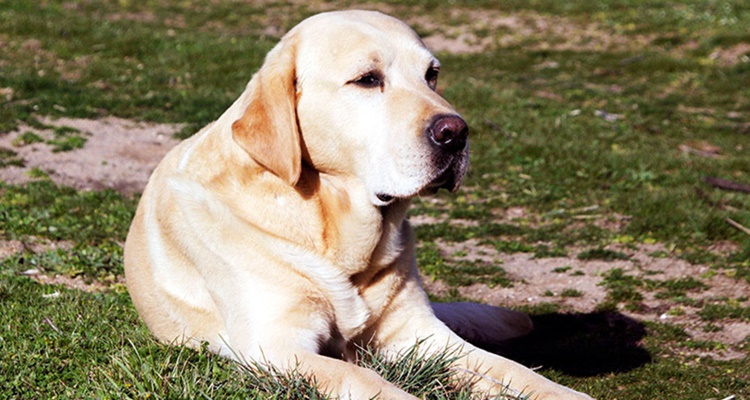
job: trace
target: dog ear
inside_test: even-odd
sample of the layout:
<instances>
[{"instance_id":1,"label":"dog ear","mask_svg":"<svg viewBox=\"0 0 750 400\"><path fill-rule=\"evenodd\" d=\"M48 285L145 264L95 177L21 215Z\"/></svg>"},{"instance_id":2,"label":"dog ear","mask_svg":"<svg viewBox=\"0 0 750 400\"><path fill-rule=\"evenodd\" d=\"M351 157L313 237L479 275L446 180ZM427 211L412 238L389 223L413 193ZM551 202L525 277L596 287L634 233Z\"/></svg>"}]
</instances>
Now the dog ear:
<instances>
[{"instance_id":1,"label":"dog ear","mask_svg":"<svg viewBox=\"0 0 750 400\"><path fill-rule=\"evenodd\" d=\"M264 64L252 79L248 86L250 100L242 116L232 124L233 138L255 161L291 185L296 185L301 173L302 154L299 130L296 115L295 43L287 38L268 53Z\"/></svg>"}]
</instances>

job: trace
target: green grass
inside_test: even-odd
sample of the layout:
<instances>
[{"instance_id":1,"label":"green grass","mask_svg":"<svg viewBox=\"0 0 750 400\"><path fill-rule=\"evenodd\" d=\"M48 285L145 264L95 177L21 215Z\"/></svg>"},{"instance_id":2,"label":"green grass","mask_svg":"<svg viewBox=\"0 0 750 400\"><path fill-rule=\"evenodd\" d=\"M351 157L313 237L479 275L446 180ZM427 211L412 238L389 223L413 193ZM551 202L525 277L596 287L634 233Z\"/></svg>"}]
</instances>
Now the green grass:
<instances>
[{"instance_id":1,"label":"green grass","mask_svg":"<svg viewBox=\"0 0 750 400\"><path fill-rule=\"evenodd\" d=\"M704 320L711 321L728 318L741 320L750 321L750 307L742 307L737 305L725 304L707 304L699 313Z\"/></svg>"},{"instance_id":2,"label":"green grass","mask_svg":"<svg viewBox=\"0 0 750 400\"><path fill-rule=\"evenodd\" d=\"M24 160L18 156L17 152L16 152L11 149L0 147L0 168L11 166L23 167L25 164Z\"/></svg>"},{"instance_id":3,"label":"green grass","mask_svg":"<svg viewBox=\"0 0 750 400\"><path fill-rule=\"evenodd\" d=\"M0 351L0 367L4 372L0 378L0 387L4 397L11 399L60 397L67 398L86 396L93 382L91 373L107 365L114 349L121 348L126 341L147 338L147 333L142 329L126 293L90 294L53 286L42 286L7 269L8 265L5 261L2 265L2 280L0 284L0 296L5 311L0 318L3 327L2 340L3 345Z\"/></svg>"},{"instance_id":4,"label":"green grass","mask_svg":"<svg viewBox=\"0 0 750 400\"><path fill-rule=\"evenodd\" d=\"M70 249L60 248L39 253L27 253L10 257L5 261L10 265L15 265L19 268L28 269L40 269L52 274L73 277L82 277L85 281L114 282L118 276L123 276L123 253L122 248L119 244L111 242L94 245L77 245Z\"/></svg>"},{"instance_id":5,"label":"green grass","mask_svg":"<svg viewBox=\"0 0 750 400\"><path fill-rule=\"evenodd\" d=\"M580 297L584 294L580 291L575 289L567 288L569 289L564 289L560 294L561 297Z\"/></svg>"},{"instance_id":6,"label":"green grass","mask_svg":"<svg viewBox=\"0 0 750 400\"><path fill-rule=\"evenodd\" d=\"M432 279L440 280L452 286L466 286L479 281L484 283L491 287L497 286L508 287L512 285L512 282L501 266L486 263L479 261L451 260L446 258L441 252L437 245L433 243L425 243L417 250L417 262L423 272Z\"/></svg>"},{"instance_id":7,"label":"green grass","mask_svg":"<svg viewBox=\"0 0 750 400\"><path fill-rule=\"evenodd\" d=\"M30 144L39 143L46 143L51 146L53 152L60 152L69 151L82 148L86 144L87 139L80 131L74 128L64 126L60 127L52 126L41 123L36 120L32 120L28 123L35 128L45 130L52 130L54 133L54 138L49 140L45 139L33 132L27 131L20 135L13 141L13 145L17 147L25 146Z\"/></svg>"},{"instance_id":8,"label":"green grass","mask_svg":"<svg viewBox=\"0 0 750 400\"><path fill-rule=\"evenodd\" d=\"M728 218L750 227L750 195L711 188L702 178L709 175L749 184L750 60L725 65L715 53L750 41L750 4L740 0L635 1L461 0L450 3L455 9L477 8L488 15L512 13L522 21L538 17L557 18L562 32L532 30L512 44L469 55L439 54L443 67L439 89L471 125L472 166L461 193L416 200L410 214L431 216L438 221L418 226L418 260L427 278L440 280L449 286L443 300L465 300L459 289L477 283L503 288L519 284L497 263L460 253L446 254L436 240L451 244L470 240L501 253L528 253L539 259L578 254L579 261L630 262L629 249L657 242L665 246L651 255L707 265L708 272L750 282L750 236L726 222ZM0 394L5 398L245 398L319 396L298 377L251 373L210 353L158 345L150 338L118 281L122 274L122 245L137 201L112 192L81 192L53 185L42 170L30 172L41 179L22 187L0 183L0 240L21 240L26 250L0 261ZM39 130L52 130L52 140L27 132L12 144L17 147L45 141L59 152L82 147L86 138L79 132L40 124L38 117L97 117L108 115L147 121L187 123L183 136L217 117L237 96L277 39L264 30L273 25L284 31L315 10L310 6L280 2L261 5L225 1L157 2L108 1L88 2L0 0L0 135L24 124ZM666 323L646 323L642 346L652 361L626 371L616 370L592 376L578 376L553 367L541 370L548 376L603 399L679 398L690 399L749 397L748 341L735 347L746 359L724 360L695 356L694 349L716 349L720 343L692 341L684 328ZM607 295L599 310L641 309L644 292L669 301L672 315L696 308L706 331L719 330L723 321L749 321L742 298L694 300L691 296L708 290L699 274L661 282L613 268L600 276ZM439 32L441 28L479 23L471 29L481 37L494 34L475 14L449 16L437 0L384 1L391 13L406 20L425 15L436 26L414 26L421 33ZM90 293L36 283L22 273L29 270L105 284L109 291ZM447 385L439 359L421 365L435 368L408 385L427 388L427 398L463 398L460 390L440 394L430 376ZM557 48L553 45L581 35L587 26L594 28L590 42L606 37L620 38L611 48ZM542 305L527 309L537 315L554 315L562 310L557 300L581 295L573 286ZM0 167L24 165L15 148L0 148ZM705 143L718 148L718 157L706 157L680 149ZM375 357L370 364L387 374L404 370L405 364L385 366ZM46 241L66 244L58 249L33 251L35 244ZM554 273L577 276L584 272L570 266L555 268ZM713 244L734 243L728 253L711 252ZM506 218L506 210L523 209L519 217ZM331 6L351 6L354 2L334 1ZM506 27L497 34L518 35Z\"/></svg>"},{"instance_id":9,"label":"green grass","mask_svg":"<svg viewBox=\"0 0 750 400\"><path fill-rule=\"evenodd\" d=\"M36 143L44 142L44 139L38 135L30 131L27 131L22 134L18 136L18 137L13 143L14 146L23 146L31 144Z\"/></svg>"},{"instance_id":10,"label":"green grass","mask_svg":"<svg viewBox=\"0 0 750 400\"><path fill-rule=\"evenodd\" d=\"M648 283L661 291L655 296L658 298L680 298L685 296L687 292L698 292L706 290L708 286L702 282L692 277L685 277L683 278L673 279L662 281L649 281Z\"/></svg>"},{"instance_id":11,"label":"green grass","mask_svg":"<svg viewBox=\"0 0 750 400\"><path fill-rule=\"evenodd\" d=\"M624 260L628 260L630 257L623 253L618 251L614 251L606 249L600 248L596 248L585 251L578 254L577 258L581 260L601 260L605 261Z\"/></svg>"},{"instance_id":12,"label":"green grass","mask_svg":"<svg viewBox=\"0 0 750 400\"><path fill-rule=\"evenodd\" d=\"M643 281L631 275L626 275L622 269L616 268L609 271L604 277L602 284L608 291L607 298L600 308L605 309L614 309L618 303L625 303L629 309L637 309L639 304L643 297L638 288L644 285Z\"/></svg>"},{"instance_id":13,"label":"green grass","mask_svg":"<svg viewBox=\"0 0 750 400\"><path fill-rule=\"evenodd\" d=\"M32 182L25 186L11 186L0 183L0 202L4 205L0 215L0 235L7 239L23 239L30 236L54 240L64 240L83 245L97 245L124 240L134 212L136 201L122 196L111 190L99 192L79 192L70 188L59 187L47 180Z\"/></svg>"}]
</instances>

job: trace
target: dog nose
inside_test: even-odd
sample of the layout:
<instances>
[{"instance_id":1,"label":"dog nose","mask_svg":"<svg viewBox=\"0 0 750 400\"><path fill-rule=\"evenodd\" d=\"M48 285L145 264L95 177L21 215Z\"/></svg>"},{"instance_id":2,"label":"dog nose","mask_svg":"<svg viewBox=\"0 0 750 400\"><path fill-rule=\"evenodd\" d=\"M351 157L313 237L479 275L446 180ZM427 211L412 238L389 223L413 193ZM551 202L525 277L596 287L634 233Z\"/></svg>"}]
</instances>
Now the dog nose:
<instances>
[{"instance_id":1,"label":"dog nose","mask_svg":"<svg viewBox=\"0 0 750 400\"><path fill-rule=\"evenodd\" d=\"M430 138L435 145L442 149L450 151L458 151L465 148L468 136L468 127L465 121L460 117L456 115L443 115L434 119L428 130Z\"/></svg>"}]
</instances>

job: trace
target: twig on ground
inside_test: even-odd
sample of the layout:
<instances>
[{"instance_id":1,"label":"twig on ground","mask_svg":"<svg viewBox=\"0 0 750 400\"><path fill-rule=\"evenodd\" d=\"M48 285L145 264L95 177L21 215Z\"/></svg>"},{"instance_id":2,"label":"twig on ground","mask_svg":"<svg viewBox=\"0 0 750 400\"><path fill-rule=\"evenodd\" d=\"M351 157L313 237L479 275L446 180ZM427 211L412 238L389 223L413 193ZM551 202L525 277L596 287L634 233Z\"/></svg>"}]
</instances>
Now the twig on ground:
<instances>
[{"instance_id":1,"label":"twig on ground","mask_svg":"<svg viewBox=\"0 0 750 400\"><path fill-rule=\"evenodd\" d=\"M49 317L44 317L44 322L48 324L55 332L59 334L61 333L60 329L56 327L56 326Z\"/></svg>"},{"instance_id":2,"label":"twig on ground","mask_svg":"<svg viewBox=\"0 0 750 400\"><path fill-rule=\"evenodd\" d=\"M723 179L710 176L705 176L704 181L714 187L724 190L737 191L746 193L750 193L750 185L744 184Z\"/></svg>"},{"instance_id":3,"label":"twig on ground","mask_svg":"<svg viewBox=\"0 0 750 400\"><path fill-rule=\"evenodd\" d=\"M749 235L750 235L750 229L742 225L735 221L730 218L726 218L726 221L731 225L745 233Z\"/></svg>"}]
</instances>

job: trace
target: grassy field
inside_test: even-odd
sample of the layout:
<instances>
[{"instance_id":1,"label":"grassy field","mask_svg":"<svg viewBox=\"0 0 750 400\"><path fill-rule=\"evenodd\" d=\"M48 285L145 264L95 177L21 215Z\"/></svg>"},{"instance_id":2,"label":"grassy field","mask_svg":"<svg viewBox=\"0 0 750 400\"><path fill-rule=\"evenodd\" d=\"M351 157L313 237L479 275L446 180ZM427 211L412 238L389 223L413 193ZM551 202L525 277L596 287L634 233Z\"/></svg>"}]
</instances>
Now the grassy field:
<instances>
[{"instance_id":1,"label":"grassy field","mask_svg":"<svg viewBox=\"0 0 750 400\"><path fill-rule=\"evenodd\" d=\"M750 194L724 187L711 177L747 186L750 182L750 6L743 0L635 1L455 0L449 12L442 1L408 0L367 4L409 22L436 50L443 66L439 90L462 113L471 127L472 165L464 190L416 200L412 210L420 240L418 259L437 300L468 299L486 301L475 288L518 290L526 284L503 265L511 255L539 261L570 258L570 265L556 266L555 274L593 276L578 266L596 265L595 286L606 295L586 312L566 304L589 293L574 286L532 304L506 304L533 314L539 333L497 349L532 366L542 365L541 373L600 399L750 399L750 223ZM53 184L40 170L27 185L0 184L0 394L4 398L314 398L319 395L297 376L265 378L205 352L166 347L155 343L141 323L122 284L122 245L138 198L109 191L78 191ZM46 129L41 117L95 118L114 116L141 121L186 124L179 134L182 138L218 116L238 95L280 35L304 17L323 10L357 7L355 2L333 1L305 3L199 0L178 2L0 0L0 136L22 127ZM383 366L376 356L363 358L425 398L467 398L461 388L445 391L445 358L423 360L417 353L416 360ZM85 146L85 134L58 126L48 144L64 152ZM23 164L17 148L42 140L31 131L11 147L0 147L0 169ZM658 280L639 255L645 251L649 259L685 266L682 275ZM422 366L406 377L396 373L412 363ZM473 254L471 248L489 249L489 258ZM686 313L695 317L689 326L680 319ZM716 334L705 340L695 335L695 331ZM675 318L639 318L651 314ZM653 310L652 299L665 309Z\"/></svg>"}]
</instances>

